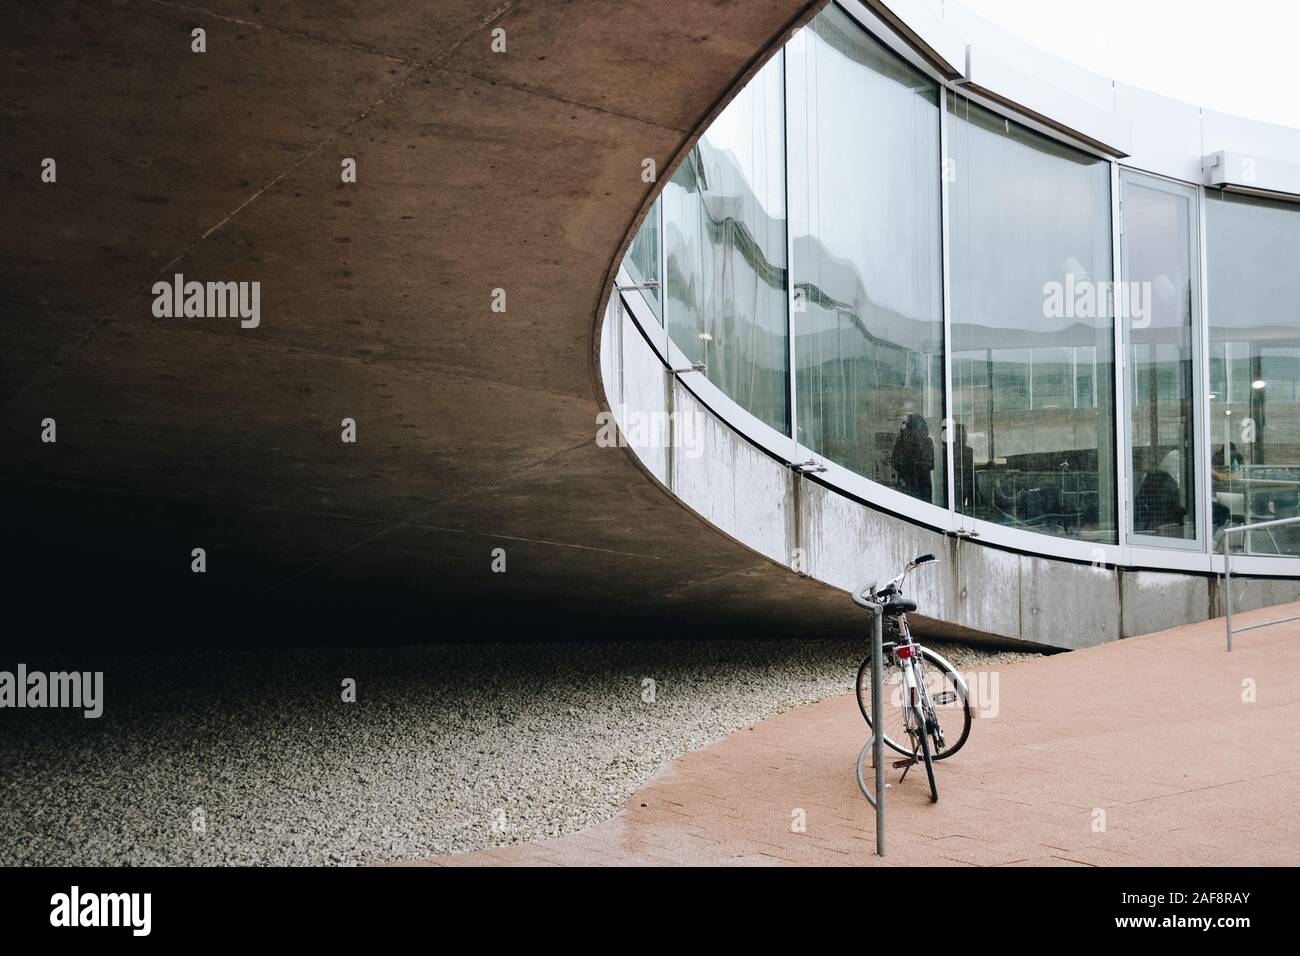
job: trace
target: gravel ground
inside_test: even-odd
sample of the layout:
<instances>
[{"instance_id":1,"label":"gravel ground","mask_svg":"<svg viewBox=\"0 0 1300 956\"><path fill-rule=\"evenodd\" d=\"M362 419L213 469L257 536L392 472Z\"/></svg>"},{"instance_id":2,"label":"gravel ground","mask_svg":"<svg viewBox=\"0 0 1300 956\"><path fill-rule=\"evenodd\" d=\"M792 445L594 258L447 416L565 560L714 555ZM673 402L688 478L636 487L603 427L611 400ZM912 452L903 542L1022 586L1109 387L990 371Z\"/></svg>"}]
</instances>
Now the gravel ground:
<instances>
[{"instance_id":1,"label":"gravel ground","mask_svg":"<svg viewBox=\"0 0 1300 956\"><path fill-rule=\"evenodd\" d=\"M799 705L851 691L861 642L804 641L473 645L404 648L203 652L151 658L105 676L103 718L90 721L63 711L0 711L0 863L4 865L355 864L399 860L532 840L581 830L618 813L631 792L676 756ZM934 643L962 671L994 667L1032 656ZM356 702L342 701L344 678L356 680ZM29 669L57 669L28 658Z\"/></svg>"}]
</instances>

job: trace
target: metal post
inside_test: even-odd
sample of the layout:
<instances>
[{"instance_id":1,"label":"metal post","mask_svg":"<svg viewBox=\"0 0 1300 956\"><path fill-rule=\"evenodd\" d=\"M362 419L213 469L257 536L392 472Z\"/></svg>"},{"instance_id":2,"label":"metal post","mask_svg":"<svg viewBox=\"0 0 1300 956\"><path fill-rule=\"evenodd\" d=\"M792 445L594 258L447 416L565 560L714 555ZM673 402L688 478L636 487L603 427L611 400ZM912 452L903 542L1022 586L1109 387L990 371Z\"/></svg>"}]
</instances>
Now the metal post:
<instances>
[{"instance_id":1,"label":"metal post","mask_svg":"<svg viewBox=\"0 0 1300 956\"><path fill-rule=\"evenodd\" d=\"M1225 554L1225 574L1224 578L1225 590L1226 621L1227 639L1227 651L1232 652L1232 611L1233 605L1230 562L1231 558L1231 535L1224 535Z\"/></svg>"},{"instance_id":2,"label":"metal post","mask_svg":"<svg viewBox=\"0 0 1300 956\"><path fill-rule=\"evenodd\" d=\"M873 735L873 756L876 803L876 854L882 858L885 854L885 794L884 745L882 675L883 637L883 609L878 607L873 610L872 666L872 713L874 718Z\"/></svg>"},{"instance_id":3,"label":"metal post","mask_svg":"<svg viewBox=\"0 0 1300 956\"><path fill-rule=\"evenodd\" d=\"M625 369L624 314L625 305L622 296L616 289L614 296L617 305L616 324L616 346L618 350L617 360L618 380L618 400L619 404L618 415L624 420L622 424L626 426Z\"/></svg>"}]
</instances>

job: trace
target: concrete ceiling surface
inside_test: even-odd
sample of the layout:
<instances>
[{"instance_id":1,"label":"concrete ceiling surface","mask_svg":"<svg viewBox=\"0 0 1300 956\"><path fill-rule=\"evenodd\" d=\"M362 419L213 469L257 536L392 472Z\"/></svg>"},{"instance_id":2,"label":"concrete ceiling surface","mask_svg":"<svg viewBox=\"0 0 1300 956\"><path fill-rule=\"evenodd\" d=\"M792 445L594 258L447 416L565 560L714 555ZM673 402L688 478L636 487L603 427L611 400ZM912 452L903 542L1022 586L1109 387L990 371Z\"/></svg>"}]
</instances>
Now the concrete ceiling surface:
<instances>
[{"instance_id":1,"label":"concrete ceiling surface","mask_svg":"<svg viewBox=\"0 0 1300 956\"><path fill-rule=\"evenodd\" d=\"M738 633L784 634L853 627L858 621L843 594L789 573L726 538L665 494L622 450L595 446L601 391L593 371L594 319L609 268L650 193L640 174L645 156L665 169L727 92L811 5L804 0L421 0L275 2L120 0L111 3L33 2L12 6L0 36L4 254L0 272L0 483L6 508L6 604L39 612L6 642L282 643ZM235 318L154 318L152 283L178 272L193 280L260 282L261 325L248 330ZM507 572L493 574L491 550L506 548ZM191 573L191 550L206 550L207 572ZM340 441L342 419L356 420L357 442ZM341 181L342 159L356 159L357 182ZM206 53L191 52L194 29L206 31ZM56 160L56 182L41 181L44 158ZM496 288L506 290L506 313L490 311ZM42 421L53 418L58 441L42 442ZM505 30L506 52L492 52L495 29Z\"/></svg>"}]
</instances>

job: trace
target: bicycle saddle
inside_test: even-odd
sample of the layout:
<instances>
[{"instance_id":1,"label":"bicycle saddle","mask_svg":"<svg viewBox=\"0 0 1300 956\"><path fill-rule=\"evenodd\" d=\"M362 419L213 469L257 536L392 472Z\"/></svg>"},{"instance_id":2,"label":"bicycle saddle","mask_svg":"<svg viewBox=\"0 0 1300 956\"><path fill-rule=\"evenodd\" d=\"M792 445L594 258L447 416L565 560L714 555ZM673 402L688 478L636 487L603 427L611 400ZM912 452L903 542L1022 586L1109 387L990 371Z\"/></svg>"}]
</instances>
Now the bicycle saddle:
<instances>
[{"instance_id":1,"label":"bicycle saddle","mask_svg":"<svg viewBox=\"0 0 1300 956\"><path fill-rule=\"evenodd\" d=\"M894 597L882 606L884 614L892 616L916 611L918 606L916 602L898 597Z\"/></svg>"}]
</instances>

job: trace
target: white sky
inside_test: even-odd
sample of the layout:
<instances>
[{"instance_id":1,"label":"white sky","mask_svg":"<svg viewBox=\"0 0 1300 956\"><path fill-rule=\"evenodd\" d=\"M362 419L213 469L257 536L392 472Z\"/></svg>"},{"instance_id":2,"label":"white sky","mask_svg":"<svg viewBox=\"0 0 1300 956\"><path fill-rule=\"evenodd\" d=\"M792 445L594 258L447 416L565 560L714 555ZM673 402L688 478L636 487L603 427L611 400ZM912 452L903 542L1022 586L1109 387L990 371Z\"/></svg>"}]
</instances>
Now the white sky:
<instances>
[{"instance_id":1,"label":"white sky","mask_svg":"<svg viewBox=\"0 0 1300 956\"><path fill-rule=\"evenodd\" d=\"M999 27L1063 59L1114 79L1208 108L1300 128L1300 87L1295 83L1296 46L1300 31L1300 3L1295 0L958 0L963 6Z\"/></svg>"}]
</instances>

